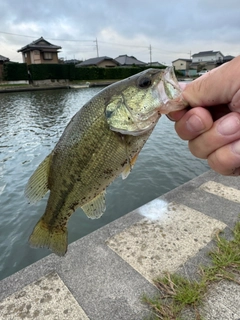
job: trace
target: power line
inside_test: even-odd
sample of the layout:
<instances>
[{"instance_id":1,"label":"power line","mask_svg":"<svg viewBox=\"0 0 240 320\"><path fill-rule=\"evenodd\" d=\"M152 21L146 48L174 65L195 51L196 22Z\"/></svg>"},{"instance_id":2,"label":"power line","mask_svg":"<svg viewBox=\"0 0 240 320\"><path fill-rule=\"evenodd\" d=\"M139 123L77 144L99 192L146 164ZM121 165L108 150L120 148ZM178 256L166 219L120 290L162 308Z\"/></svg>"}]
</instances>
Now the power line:
<instances>
[{"instance_id":1,"label":"power line","mask_svg":"<svg viewBox=\"0 0 240 320\"><path fill-rule=\"evenodd\" d=\"M76 42L91 42L95 43L96 50L97 52L97 56L99 56L99 43L103 44L107 44L113 46L133 48L143 48L148 50L150 55L150 61L151 63L153 50L167 53L185 54L189 54L190 53L168 50L164 50L164 49L145 45L140 45L124 44L111 42L103 41L99 41L96 37L96 40L82 39L69 39L53 38L49 38L49 40L53 41L57 41ZM15 36L30 38L35 38L35 40L38 36L23 35L21 34L12 33L8 32L0 31L0 34L4 34L8 35ZM88 45L83 45L86 46L91 46L91 44L86 44Z\"/></svg>"},{"instance_id":2,"label":"power line","mask_svg":"<svg viewBox=\"0 0 240 320\"><path fill-rule=\"evenodd\" d=\"M58 41L66 41L81 42L95 42L95 40L88 40L72 39L62 39L56 38L54 39L53 38L49 39L49 40L53 41L51 40ZM12 33L0 31L1 34L5 34L10 35L23 37L32 38L36 38L40 36L35 36L23 35Z\"/></svg>"},{"instance_id":3,"label":"power line","mask_svg":"<svg viewBox=\"0 0 240 320\"><path fill-rule=\"evenodd\" d=\"M107 44L117 46L129 47L140 48L145 48L149 50L149 46L145 45L139 45L125 44L110 42L98 40L80 39L70 39L52 38L48 38L49 40L58 41L77 42L95 42L97 47L98 43ZM10 35L23 37L32 38L36 38L40 36L37 36L24 35L13 33L8 32L0 31L1 34L5 34ZM151 51L153 49L158 51L162 51L172 53L184 53L175 51L165 50L161 48L154 47L151 47Z\"/></svg>"},{"instance_id":4,"label":"power line","mask_svg":"<svg viewBox=\"0 0 240 320\"><path fill-rule=\"evenodd\" d=\"M129 44L125 44L115 43L103 41L99 40L101 41L97 41L100 43L113 45L120 46L128 47L143 48L147 48L147 49L150 47L146 46L135 45Z\"/></svg>"},{"instance_id":5,"label":"power line","mask_svg":"<svg viewBox=\"0 0 240 320\"><path fill-rule=\"evenodd\" d=\"M36 38L32 36L23 35L12 33L0 31L0 33L10 35L19 36L31 38Z\"/></svg>"}]
</instances>

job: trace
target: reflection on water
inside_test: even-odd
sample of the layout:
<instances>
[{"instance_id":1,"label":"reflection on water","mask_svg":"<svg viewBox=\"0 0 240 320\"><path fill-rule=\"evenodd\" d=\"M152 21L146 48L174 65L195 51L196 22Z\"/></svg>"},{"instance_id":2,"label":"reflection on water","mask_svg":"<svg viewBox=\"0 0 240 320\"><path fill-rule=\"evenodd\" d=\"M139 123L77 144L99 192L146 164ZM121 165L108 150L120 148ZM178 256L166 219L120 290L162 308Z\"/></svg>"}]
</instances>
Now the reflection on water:
<instances>
[{"instance_id":1,"label":"reflection on water","mask_svg":"<svg viewBox=\"0 0 240 320\"><path fill-rule=\"evenodd\" d=\"M47 199L47 195L38 203L30 206L24 197L23 192L28 179L37 166L53 148L71 117L79 110L81 106L100 90L99 88L89 88L82 90L62 90L1 94L0 99L0 202L1 212L0 235L0 279L5 277L34 262L49 253L49 250L40 249L36 250L29 247L27 240L36 222L44 212ZM106 200L107 209L104 215L99 220L89 220L79 208L71 218L69 224L69 243L78 239L115 219L165 193L183 183L208 170L206 163L192 157L187 148L187 144L179 139L174 132L173 124L163 116L140 154L137 162L132 172L127 179L123 181L119 178L108 188Z\"/></svg>"}]
</instances>

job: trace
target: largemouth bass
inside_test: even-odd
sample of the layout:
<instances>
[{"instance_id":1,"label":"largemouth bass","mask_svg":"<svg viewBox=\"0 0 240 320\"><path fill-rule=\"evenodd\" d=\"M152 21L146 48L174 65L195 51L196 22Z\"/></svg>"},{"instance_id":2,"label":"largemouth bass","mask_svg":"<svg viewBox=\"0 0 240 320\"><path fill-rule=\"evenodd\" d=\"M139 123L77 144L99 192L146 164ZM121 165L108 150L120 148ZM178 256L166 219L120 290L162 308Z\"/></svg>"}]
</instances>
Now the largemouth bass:
<instances>
[{"instance_id":1,"label":"largemouth bass","mask_svg":"<svg viewBox=\"0 0 240 320\"><path fill-rule=\"evenodd\" d=\"M50 194L45 212L36 225L29 239L31 247L47 247L60 256L64 255L67 250L67 222L76 208L81 207L87 216L93 219L101 217L105 209L105 189L120 173L125 179L133 167L139 153L147 140L162 114L177 110L184 109L186 105L180 98L181 91L172 69L167 67L167 70L149 69L124 80L120 81L105 88L81 108L72 118L52 152L44 160L29 179L25 192L31 203L40 200L50 189Z\"/></svg>"}]
</instances>

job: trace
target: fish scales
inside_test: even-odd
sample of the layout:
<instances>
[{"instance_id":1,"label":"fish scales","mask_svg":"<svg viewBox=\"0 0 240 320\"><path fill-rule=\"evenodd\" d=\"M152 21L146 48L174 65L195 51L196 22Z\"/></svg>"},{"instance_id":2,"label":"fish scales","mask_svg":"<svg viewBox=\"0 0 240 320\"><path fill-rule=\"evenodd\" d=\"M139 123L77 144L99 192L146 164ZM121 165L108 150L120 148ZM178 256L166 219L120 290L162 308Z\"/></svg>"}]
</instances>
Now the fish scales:
<instances>
[{"instance_id":1,"label":"fish scales","mask_svg":"<svg viewBox=\"0 0 240 320\"><path fill-rule=\"evenodd\" d=\"M165 113L167 102L163 102L162 96L166 95L171 103L168 111L182 109L186 106L179 98L180 90L176 81L172 75L170 83L166 78L172 70L165 71L150 69L139 74L126 79L104 89L80 109L70 121L52 152L40 165L30 179L25 191L27 198L34 201L39 200L49 188L50 193L46 209L44 214L35 227L29 239L30 244L34 247L45 247L49 248L58 255L64 255L67 249L67 222L72 213L80 206L89 218L99 218L105 210L105 188L122 172L122 177L126 178L133 166L141 149L147 140L161 115L161 110ZM159 85L168 85L167 94L162 91L164 87Z\"/></svg>"}]
</instances>

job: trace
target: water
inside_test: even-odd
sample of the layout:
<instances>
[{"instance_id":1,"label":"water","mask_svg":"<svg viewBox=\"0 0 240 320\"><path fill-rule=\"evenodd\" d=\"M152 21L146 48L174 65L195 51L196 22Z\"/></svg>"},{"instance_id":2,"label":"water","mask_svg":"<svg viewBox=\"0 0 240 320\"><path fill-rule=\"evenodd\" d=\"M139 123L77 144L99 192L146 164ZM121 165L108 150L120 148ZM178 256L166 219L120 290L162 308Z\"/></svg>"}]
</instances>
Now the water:
<instances>
[{"instance_id":1,"label":"water","mask_svg":"<svg viewBox=\"0 0 240 320\"><path fill-rule=\"evenodd\" d=\"M54 147L69 120L89 98L98 92L100 88L90 88L79 90L64 90L0 94L0 220L0 279L4 278L49 254L48 250L30 248L27 242L30 234L35 224L44 212L47 200L47 195L38 204L29 205L23 195L23 191L28 179L37 166ZM104 215L98 220L89 220L79 208L71 218L68 226L70 243L84 236L115 219L116 219L208 170L206 162L194 158L187 149L187 143L178 138L173 128L174 124L163 116L142 151L132 172L124 182L120 177L108 188L106 200L107 209Z\"/></svg>"}]
</instances>

